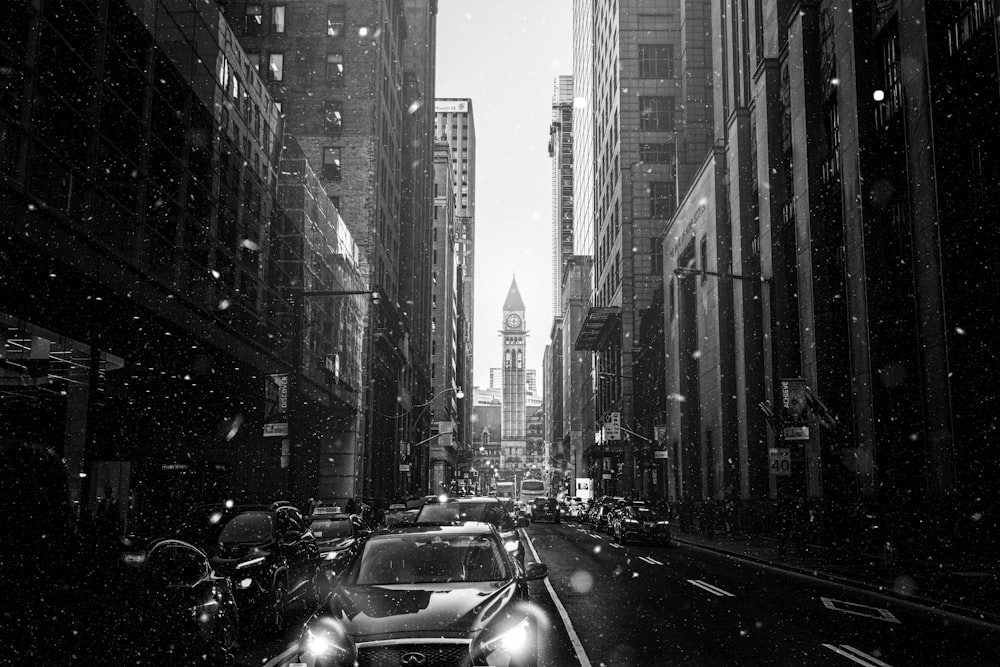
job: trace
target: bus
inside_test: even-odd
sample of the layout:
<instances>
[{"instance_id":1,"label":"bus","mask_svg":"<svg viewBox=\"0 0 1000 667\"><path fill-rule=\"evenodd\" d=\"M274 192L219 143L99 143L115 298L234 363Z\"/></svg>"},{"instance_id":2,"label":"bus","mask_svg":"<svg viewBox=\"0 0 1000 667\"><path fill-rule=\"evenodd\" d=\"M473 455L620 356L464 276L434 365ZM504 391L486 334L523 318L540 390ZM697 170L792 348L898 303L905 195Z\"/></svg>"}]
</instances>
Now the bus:
<instances>
[{"instance_id":1,"label":"bus","mask_svg":"<svg viewBox=\"0 0 1000 667\"><path fill-rule=\"evenodd\" d=\"M520 487L519 500L524 503L531 506L535 498L543 498L547 497L547 490L544 481L539 479L525 479L521 481Z\"/></svg>"}]
</instances>

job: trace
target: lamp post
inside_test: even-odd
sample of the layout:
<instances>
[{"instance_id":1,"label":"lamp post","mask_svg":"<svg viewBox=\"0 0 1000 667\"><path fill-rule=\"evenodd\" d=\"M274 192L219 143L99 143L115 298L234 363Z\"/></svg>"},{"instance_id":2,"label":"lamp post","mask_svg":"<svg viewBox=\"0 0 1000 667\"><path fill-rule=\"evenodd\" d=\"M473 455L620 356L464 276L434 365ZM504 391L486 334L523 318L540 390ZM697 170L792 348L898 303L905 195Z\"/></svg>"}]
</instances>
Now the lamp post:
<instances>
[{"instance_id":1,"label":"lamp post","mask_svg":"<svg viewBox=\"0 0 1000 667\"><path fill-rule=\"evenodd\" d=\"M409 441L414 439L422 417L438 398L449 392L454 391L456 399L461 400L466 396L461 387L452 386L441 390L425 403L412 407L409 411L399 416L404 416L416 408L421 408L414 419L409 432ZM430 448L428 444L426 454L421 451L418 471L423 472L421 476L426 493L430 493L429 482L430 471L429 466L429 458ZM411 458L416 458L416 453L412 449L425 444L443 434L436 434L411 445ZM415 475L411 478L419 484Z\"/></svg>"},{"instance_id":2,"label":"lamp post","mask_svg":"<svg viewBox=\"0 0 1000 667\"><path fill-rule=\"evenodd\" d=\"M304 429L301 423L303 417L304 395L301 385L303 379L304 317L304 304L306 298L361 296L372 296L371 302L377 302L379 292L375 290L306 290L300 286L289 286L292 310L292 372L289 379L288 426L288 454L286 476L286 488L289 495L294 493L296 466L302 450ZM357 471L355 471L355 483L357 480ZM298 454L292 451L298 449Z\"/></svg>"}]
</instances>

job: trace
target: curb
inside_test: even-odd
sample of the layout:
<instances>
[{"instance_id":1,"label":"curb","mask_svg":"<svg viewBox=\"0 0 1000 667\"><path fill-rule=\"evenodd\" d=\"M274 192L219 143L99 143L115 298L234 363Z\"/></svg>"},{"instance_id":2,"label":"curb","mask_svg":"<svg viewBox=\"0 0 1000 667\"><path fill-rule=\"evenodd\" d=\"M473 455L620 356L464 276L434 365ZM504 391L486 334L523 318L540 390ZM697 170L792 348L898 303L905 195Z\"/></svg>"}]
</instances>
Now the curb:
<instances>
[{"instance_id":1,"label":"curb","mask_svg":"<svg viewBox=\"0 0 1000 667\"><path fill-rule=\"evenodd\" d=\"M968 620L985 623L995 626L1000 625L1000 613L967 607L949 602L945 600L919 595L908 595L902 594L889 587L874 584L864 581L825 572L821 570L804 568L781 562L735 552L719 547L704 544L673 536L671 541L738 559L748 561L798 574L874 592L917 605L953 614Z\"/></svg>"}]
</instances>

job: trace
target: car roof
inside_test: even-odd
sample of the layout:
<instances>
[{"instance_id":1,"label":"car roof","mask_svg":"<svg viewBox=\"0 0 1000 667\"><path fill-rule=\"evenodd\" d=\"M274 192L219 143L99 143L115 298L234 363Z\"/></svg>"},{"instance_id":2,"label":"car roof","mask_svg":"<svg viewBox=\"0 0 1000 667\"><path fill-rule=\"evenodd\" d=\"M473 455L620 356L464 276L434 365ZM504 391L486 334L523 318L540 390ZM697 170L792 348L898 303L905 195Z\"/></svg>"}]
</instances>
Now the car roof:
<instances>
[{"instance_id":1,"label":"car roof","mask_svg":"<svg viewBox=\"0 0 1000 667\"><path fill-rule=\"evenodd\" d=\"M459 504L482 503L496 504L500 505L504 502L495 497L481 496L466 496L464 497L448 497L442 501L440 498L435 497L434 500L428 502L427 504L449 504L454 503Z\"/></svg>"}]
</instances>

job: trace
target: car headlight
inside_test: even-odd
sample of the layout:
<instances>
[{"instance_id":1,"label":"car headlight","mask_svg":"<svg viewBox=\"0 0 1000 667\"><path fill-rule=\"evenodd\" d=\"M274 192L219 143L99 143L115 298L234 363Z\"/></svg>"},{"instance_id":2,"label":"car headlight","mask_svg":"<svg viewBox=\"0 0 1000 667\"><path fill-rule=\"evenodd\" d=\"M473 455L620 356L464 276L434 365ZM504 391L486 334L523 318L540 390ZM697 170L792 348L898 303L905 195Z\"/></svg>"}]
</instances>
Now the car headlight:
<instances>
[{"instance_id":1,"label":"car headlight","mask_svg":"<svg viewBox=\"0 0 1000 667\"><path fill-rule=\"evenodd\" d=\"M238 587L241 589L247 589L252 585L253 581L250 577L246 577L238 582Z\"/></svg>"},{"instance_id":2,"label":"car headlight","mask_svg":"<svg viewBox=\"0 0 1000 667\"><path fill-rule=\"evenodd\" d=\"M518 541L513 540L507 541L504 544L506 551L510 553L516 553L520 546Z\"/></svg>"},{"instance_id":3,"label":"car headlight","mask_svg":"<svg viewBox=\"0 0 1000 667\"><path fill-rule=\"evenodd\" d=\"M482 643L482 647L487 655L499 649L509 654L520 654L529 649L532 640L530 620L526 617L516 625Z\"/></svg>"},{"instance_id":4,"label":"car headlight","mask_svg":"<svg viewBox=\"0 0 1000 667\"><path fill-rule=\"evenodd\" d=\"M354 643L344 630L343 626L332 618L319 618L306 629L301 641L300 650L313 656L337 660L346 664L352 664L354 659Z\"/></svg>"}]
</instances>

